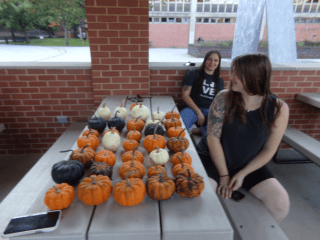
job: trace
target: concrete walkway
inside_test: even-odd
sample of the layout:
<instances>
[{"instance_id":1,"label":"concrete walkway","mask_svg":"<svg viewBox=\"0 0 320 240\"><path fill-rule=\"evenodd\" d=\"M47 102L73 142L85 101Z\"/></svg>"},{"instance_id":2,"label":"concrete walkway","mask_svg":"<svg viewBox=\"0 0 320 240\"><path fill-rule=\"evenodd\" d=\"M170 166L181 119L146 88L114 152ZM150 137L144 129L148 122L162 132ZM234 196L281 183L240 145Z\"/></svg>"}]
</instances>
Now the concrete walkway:
<instances>
[{"instance_id":1,"label":"concrete walkway","mask_svg":"<svg viewBox=\"0 0 320 240\"><path fill-rule=\"evenodd\" d=\"M19 62L72 62L91 63L90 47L67 47L45 46L8 45L4 44L0 44L0 63ZM159 48L149 48L149 62L187 62L202 63L203 58L197 58L192 56L188 54L188 49ZM309 62L310 63L320 62L320 59L298 59L298 62L305 63ZM230 59L222 59L223 62L230 62Z\"/></svg>"}]
</instances>

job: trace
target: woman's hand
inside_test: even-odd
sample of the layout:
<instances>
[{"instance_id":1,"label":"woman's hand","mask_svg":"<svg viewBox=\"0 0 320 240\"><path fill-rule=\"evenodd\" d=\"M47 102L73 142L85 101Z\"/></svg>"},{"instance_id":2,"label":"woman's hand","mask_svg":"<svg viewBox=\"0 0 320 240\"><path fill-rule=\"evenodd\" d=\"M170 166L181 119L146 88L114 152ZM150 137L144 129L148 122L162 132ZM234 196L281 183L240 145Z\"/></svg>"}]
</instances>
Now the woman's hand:
<instances>
[{"instance_id":1,"label":"woman's hand","mask_svg":"<svg viewBox=\"0 0 320 240\"><path fill-rule=\"evenodd\" d=\"M228 187L234 191L238 190L242 185L243 183L243 179L244 181L245 175L243 174L244 173L240 171L234 175L229 183Z\"/></svg>"},{"instance_id":2,"label":"woman's hand","mask_svg":"<svg viewBox=\"0 0 320 240\"><path fill-rule=\"evenodd\" d=\"M198 120L198 124L201 126L203 126L205 123L205 117L202 112L199 112L197 115Z\"/></svg>"},{"instance_id":3,"label":"woman's hand","mask_svg":"<svg viewBox=\"0 0 320 240\"><path fill-rule=\"evenodd\" d=\"M223 176L225 177L220 177L219 184L217 190L217 194L226 199L231 198L232 191L233 190L229 188L230 176Z\"/></svg>"}]
</instances>

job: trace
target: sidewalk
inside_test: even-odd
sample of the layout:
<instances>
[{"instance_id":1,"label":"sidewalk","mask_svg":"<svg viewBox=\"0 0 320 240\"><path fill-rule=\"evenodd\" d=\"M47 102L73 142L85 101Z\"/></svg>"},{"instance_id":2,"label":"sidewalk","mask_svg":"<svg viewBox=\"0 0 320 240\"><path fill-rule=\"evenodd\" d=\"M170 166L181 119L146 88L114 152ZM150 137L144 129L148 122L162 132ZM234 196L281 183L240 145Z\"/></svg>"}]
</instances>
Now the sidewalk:
<instances>
[{"instance_id":1,"label":"sidewalk","mask_svg":"<svg viewBox=\"0 0 320 240\"><path fill-rule=\"evenodd\" d=\"M3 62L7 63L10 62L74 62L91 63L90 47L64 47L42 46L23 46L0 44L0 63ZM192 56L188 54L188 49L162 48L149 48L149 62L180 62L184 63L190 61L196 63L202 63L203 58L197 58ZM298 63L311 63L320 62L320 59L298 59ZM231 62L231 59L224 59L223 57L222 62Z\"/></svg>"}]
</instances>

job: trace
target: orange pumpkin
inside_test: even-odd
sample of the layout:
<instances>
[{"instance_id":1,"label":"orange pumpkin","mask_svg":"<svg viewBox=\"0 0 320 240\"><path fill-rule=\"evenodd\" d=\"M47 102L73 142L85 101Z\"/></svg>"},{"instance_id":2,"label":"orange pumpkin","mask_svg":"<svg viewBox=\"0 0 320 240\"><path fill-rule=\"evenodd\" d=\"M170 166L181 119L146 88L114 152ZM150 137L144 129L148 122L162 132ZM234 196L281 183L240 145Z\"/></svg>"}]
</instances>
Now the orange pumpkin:
<instances>
[{"instance_id":1,"label":"orange pumpkin","mask_svg":"<svg viewBox=\"0 0 320 240\"><path fill-rule=\"evenodd\" d=\"M173 118L173 115L171 119L166 119L164 123L165 128L168 132L169 128L177 126L180 127L182 126L182 124L180 120L180 119L177 118Z\"/></svg>"},{"instance_id":2,"label":"orange pumpkin","mask_svg":"<svg viewBox=\"0 0 320 240\"><path fill-rule=\"evenodd\" d=\"M188 170L188 176L181 175L177 175L175 178L176 192L183 197L190 197L188 198L196 197L200 196L204 188L205 187L204 182L202 177L196 173L191 173L189 169Z\"/></svg>"},{"instance_id":3,"label":"orange pumpkin","mask_svg":"<svg viewBox=\"0 0 320 240\"><path fill-rule=\"evenodd\" d=\"M160 174L164 167L165 168L164 166L158 164L158 165L153 166L149 168L148 173L147 172L148 178L149 178L156 175ZM164 174L167 174L167 172L168 171L164 170Z\"/></svg>"},{"instance_id":4,"label":"orange pumpkin","mask_svg":"<svg viewBox=\"0 0 320 240\"><path fill-rule=\"evenodd\" d=\"M147 180L147 184L146 185L147 189L147 193L149 197L157 201L167 200L167 199L171 198L175 191L175 184L172 178L171 178L164 174L165 169L162 169L161 173L159 175L153 176Z\"/></svg>"},{"instance_id":5,"label":"orange pumpkin","mask_svg":"<svg viewBox=\"0 0 320 240\"><path fill-rule=\"evenodd\" d=\"M125 179L127 174L130 172L135 171L128 177L131 178L138 178L142 179L144 177L145 173L145 169L142 163L139 162L134 160L134 155L130 162L129 161L122 164L119 170L120 177L124 180Z\"/></svg>"},{"instance_id":6,"label":"orange pumpkin","mask_svg":"<svg viewBox=\"0 0 320 240\"><path fill-rule=\"evenodd\" d=\"M112 183L109 177L108 176L98 175L91 175L90 177L84 178L78 187L78 195L79 199L87 205L97 205L101 204L109 198L111 194L112 190Z\"/></svg>"},{"instance_id":7,"label":"orange pumpkin","mask_svg":"<svg viewBox=\"0 0 320 240\"><path fill-rule=\"evenodd\" d=\"M85 168L90 167L92 163L92 159L94 159L95 155L95 151L91 148L89 146L89 144L81 148L75 150L71 150L61 151L59 152L65 152L72 151L72 154L70 155L70 159L75 160L76 160L82 163Z\"/></svg>"},{"instance_id":8,"label":"orange pumpkin","mask_svg":"<svg viewBox=\"0 0 320 240\"><path fill-rule=\"evenodd\" d=\"M112 131L113 129L117 134L118 132L119 137L120 135L120 134L118 130L117 131L116 127L111 127L111 129L109 129L103 132L103 136L108 132Z\"/></svg>"},{"instance_id":9,"label":"orange pumpkin","mask_svg":"<svg viewBox=\"0 0 320 240\"><path fill-rule=\"evenodd\" d=\"M166 113L165 118L167 119L171 119L173 117L179 119L180 119L180 114L178 112L174 111L173 111L176 106L177 105L175 105L172 110L172 111Z\"/></svg>"},{"instance_id":10,"label":"orange pumpkin","mask_svg":"<svg viewBox=\"0 0 320 240\"><path fill-rule=\"evenodd\" d=\"M187 170L189 169L191 173L194 173L194 170L190 164L184 163L183 162L179 156L176 157L179 159L180 163L175 165L172 170L173 175L174 177L180 174L181 175L188 176L188 172Z\"/></svg>"},{"instance_id":11,"label":"orange pumpkin","mask_svg":"<svg viewBox=\"0 0 320 240\"><path fill-rule=\"evenodd\" d=\"M82 134L82 136L86 136L89 132L89 135L95 135L98 139L99 135L99 132L97 130L93 129L92 130L90 126L89 125L89 129L85 130Z\"/></svg>"},{"instance_id":12,"label":"orange pumpkin","mask_svg":"<svg viewBox=\"0 0 320 240\"><path fill-rule=\"evenodd\" d=\"M81 148L89 144L90 144L89 146L94 150L96 150L99 145L99 140L96 136L92 135L89 135L89 133L85 136L79 137L77 141L77 144L79 148Z\"/></svg>"},{"instance_id":13,"label":"orange pumpkin","mask_svg":"<svg viewBox=\"0 0 320 240\"><path fill-rule=\"evenodd\" d=\"M142 136L141 132L140 132L134 129L136 128L133 126L133 130L129 130L127 134L127 138L130 139L130 137L138 142L140 142L140 141L142 137Z\"/></svg>"},{"instance_id":14,"label":"orange pumpkin","mask_svg":"<svg viewBox=\"0 0 320 240\"><path fill-rule=\"evenodd\" d=\"M131 134L130 135L130 139L124 141L123 144L123 148L127 151L133 150L135 147L139 146L139 144L136 140L132 139Z\"/></svg>"},{"instance_id":15,"label":"orange pumpkin","mask_svg":"<svg viewBox=\"0 0 320 240\"><path fill-rule=\"evenodd\" d=\"M144 162L144 157L142 153L137 150L138 148L138 146L134 148L134 150L129 151L125 152L122 156L122 161L124 162L131 161L134 156L134 158L135 161L138 161L142 163Z\"/></svg>"},{"instance_id":16,"label":"orange pumpkin","mask_svg":"<svg viewBox=\"0 0 320 240\"><path fill-rule=\"evenodd\" d=\"M183 162L191 165L192 163L192 156L191 158L190 154L186 153L185 154L184 147L182 147L181 152L179 152L175 153L172 157L172 164L175 165L180 163L180 159L179 161L178 156L180 157L180 158Z\"/></svg>"},{"instance_id":17,"label":"orange pumpkin","mask_svg":"<svg viewBox=\"0 0 320 240\"><path fill-rule=\"evenodd\" d=\"M139 118L140 118L143 116L139 116L138 118L134 119L129 120L127 123L127 130L134 130L134 129L141 132L143 130L145 122L144 124L144 121L140 120Z\"/></svg>"},{"instance_id":18,"label":"orange pumpkin","mask_svg":"<svg viewBox=\"0 0 320 240\"><path fill-rule=\"evenodd\" d=\"M123 206L131 206L139 204L142 202L146 194L146 188L144 183L141 179L137 178L127 178L132 174L135 172L129 172L123 181L117 183L114 187L113 195L116 202Z\"/></svg>"},{"instance_id":19,"label":"orange pumpkin","mask_svg":"<svg viewBox=\"0 0 320 240\"><path fill-rule=\"evenodd\" d=\"M97 162L103 162L107 164L111 167L113 167L115 165L116 161L116 156L112 151L106 150L100 150L95 156L94 161Z\"/></svg>"},{"instance_id":20,"label":"orange pumpkin","mask_svg":"<svg viewBox=\"0 0 320 240\"><path fill-rule=\"evenodd\" d=\"M176 122L174 122L175 126L173 127L169 127L167 131L168 136L169 138L173 137L177 137L179 134L183 129L182 127L177 126ZM185 132L182 132L181 137L184 137L185 136Z\"/></svg>"},{"instance_id":21,"label":"orange pumpkin","mask_svg":"<svg viewBox=\"0 0 320 240\"><path fill-rule=\"evenodd\" d=\"M60 210L69 207L74 200L75 197L75 193L74 188L66 183L60 183L62 184L57 184L51 188L47 191L45 197L44 202L49 209L52 210Z\"/></svg>"},{"instance_id":22,"label":"orange pumpkin","mask_svg":"<svg viewBox=\"0 0 320 240\"><path fill-rule=\"evenodd\" d=\"M156 134L152 134L154 135L149 135L144 139L143 146L149 153L156 149L156 147L163 148L163 150L166 146L166 142L164 137L160 135Z\"/></svg>"},{"instance_id":23,"label":"orange pumpkin","mask_svg":"<svg viewBox=\"0 0 320 240\"><path fill-rule=\"evenodd\" d=\"M168 149L172 152L178 152L182 151L182 148L187 149L189 147L189 143L188 139L184 137L180 137L181 134L185 129L184 130L180 132L180 134L176 138L174 137L169 139L167 143L167 145Z\"/></svg>"}]
</instances>

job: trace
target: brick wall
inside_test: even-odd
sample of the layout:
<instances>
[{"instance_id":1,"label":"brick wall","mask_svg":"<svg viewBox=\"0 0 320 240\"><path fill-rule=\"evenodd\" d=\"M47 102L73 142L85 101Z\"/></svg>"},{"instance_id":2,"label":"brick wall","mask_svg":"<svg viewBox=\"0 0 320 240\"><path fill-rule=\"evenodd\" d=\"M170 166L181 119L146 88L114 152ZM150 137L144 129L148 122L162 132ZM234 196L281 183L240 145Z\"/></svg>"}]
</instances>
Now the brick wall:
<instances>
[{"instance_id":1,"label":"brick wall","mask_svg":"<svg viewBox=\"0 0 320 240\"><path fill-rule=\"evenodd\" d=\"M0 154L20 154L45 153L72 122L83 121L87 121L92 115L94 109L91 70L59 69L22 69L16 70L14 69L0 70L0 123L5 123L5 130L0 133ZM57 123L56 116L67 116L69 123L63 124Z\"/></svg>"},{"instance_id":2,"label":"brick wall","mask_svg":"<svg viewBox=\"0 0 320 240\"><path fill-rule=\"evenodd\" d=\"M293 127L302 131L320 141L320 109L304 103L295 99L297 93L308 93L312 92L316 93L320 93L320 71L273 71L272 76L271 89L274 94L285 101L289 105L290 111L289 124ZM187 71L188 70L150 70L150 91L152 95L172 95L180 110L185 106L181 98L181 85L183 78ZM230 72L228 71L221 71L221 76L224 80L225 84L225 88L228 88L230 80L229 78ZM290 147L282 142L281 147L283 148Z\"/></svg>"},{"instance_id":3,"label":"brick wall","mask_svg":"<svg viewBox=\"0 0 320 240\"><path fill-rule=\"evenodd\" d=\"M149 94L149 67L148 62L149 34L148 30L149 24L149 2L145 0L86 0L86 9L90 41L90 46L92 62L92 75L95 107L99 105L104 96L109 95L124 95Z\"/></svg>"}]
</instances>

